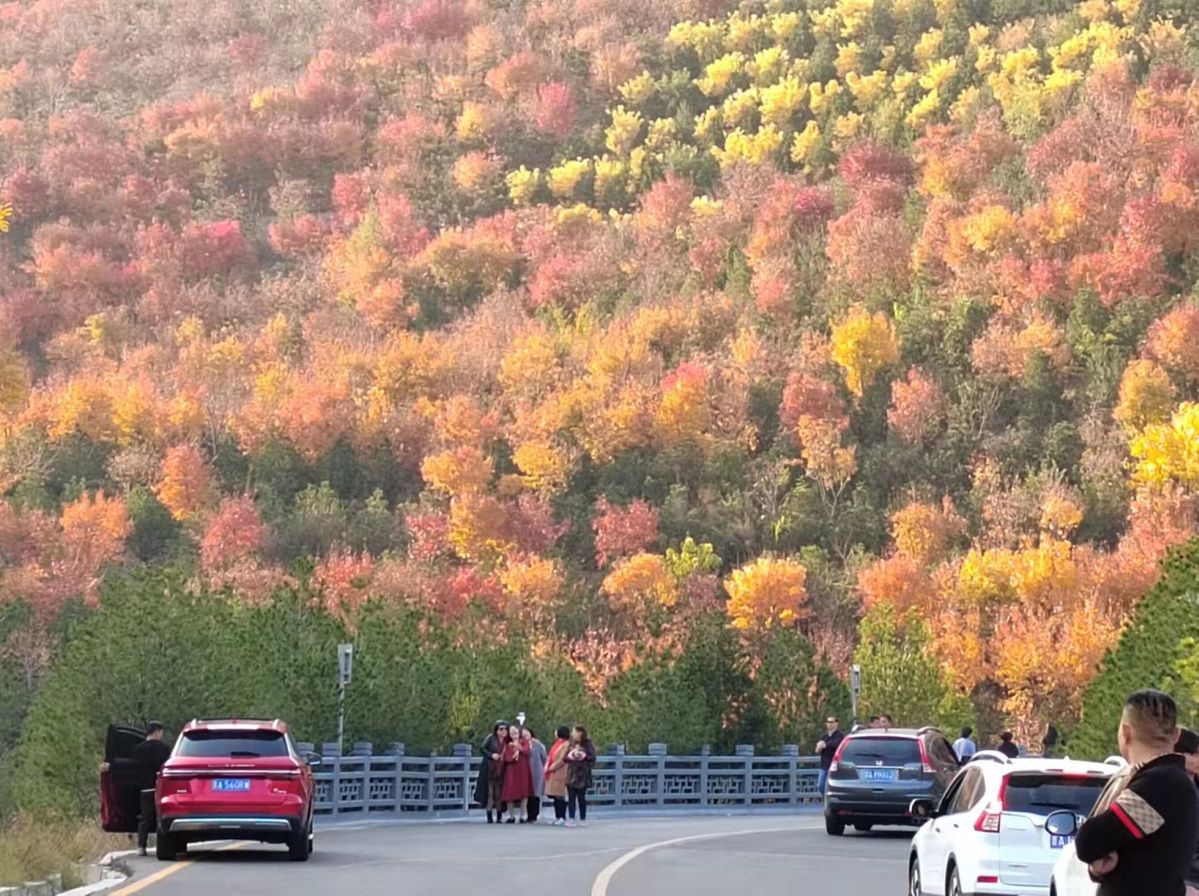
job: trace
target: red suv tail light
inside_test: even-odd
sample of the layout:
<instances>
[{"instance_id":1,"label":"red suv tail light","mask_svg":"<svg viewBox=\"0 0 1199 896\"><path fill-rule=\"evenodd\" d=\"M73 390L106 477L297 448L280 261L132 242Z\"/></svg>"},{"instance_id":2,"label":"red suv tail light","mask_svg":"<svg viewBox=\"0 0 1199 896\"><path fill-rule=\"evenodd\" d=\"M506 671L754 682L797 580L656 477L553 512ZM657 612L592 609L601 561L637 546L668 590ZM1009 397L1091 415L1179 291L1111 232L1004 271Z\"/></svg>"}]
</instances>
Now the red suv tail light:
<instances>
[{"instance_id":1,"label":"red suv tail light","mask_svg":"<svg viewBox=\"0 0 1199 896\"><path fill-rule=\"evenodd\" d=\"M162 785L162 795L167 796L186 794L190 792L190 780L177 776L165 776Z\"/></svg>"}]
</instances>

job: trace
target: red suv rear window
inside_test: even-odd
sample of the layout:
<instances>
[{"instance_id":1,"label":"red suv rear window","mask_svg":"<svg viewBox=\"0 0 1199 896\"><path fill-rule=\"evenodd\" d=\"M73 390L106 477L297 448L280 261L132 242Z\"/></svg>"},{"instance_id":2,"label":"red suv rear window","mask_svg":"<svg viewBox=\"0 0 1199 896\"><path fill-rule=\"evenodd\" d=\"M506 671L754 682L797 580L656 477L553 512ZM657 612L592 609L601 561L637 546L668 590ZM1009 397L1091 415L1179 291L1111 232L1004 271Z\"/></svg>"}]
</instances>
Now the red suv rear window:
<instances>
[{"instance_id":1,"label":"red suv rear window","mask_svg":"<svg viewBox=\"0 0 1199 896\"><path fill-rule=\"evenodd\" d=\"M183 733L177 755L185 757L216 758L251 758L287 756L289 752L286 741L282 733L275 731L235 731L215 729L211 730L201 729Z\"/></svg>"}]
</instances>

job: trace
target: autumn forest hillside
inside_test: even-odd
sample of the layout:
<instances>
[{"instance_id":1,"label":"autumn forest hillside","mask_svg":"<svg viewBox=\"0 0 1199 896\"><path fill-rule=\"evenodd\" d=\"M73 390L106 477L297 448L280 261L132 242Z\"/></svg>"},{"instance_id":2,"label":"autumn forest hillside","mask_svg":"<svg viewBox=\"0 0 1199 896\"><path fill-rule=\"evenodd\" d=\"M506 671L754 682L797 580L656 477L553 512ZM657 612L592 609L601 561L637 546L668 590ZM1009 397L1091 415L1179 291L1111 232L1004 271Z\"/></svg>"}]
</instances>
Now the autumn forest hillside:
<instances>
[{"instance_id":1,"label":"autumn forest hillside","mask_svg":"<svg viewBox=\"0 0 1199 896\"><path fill-rule=\"evenodd\" d=\"M825 706L841 706L849 664L864 664L864 711L1015 728L1025 742L1077 724L1085 689L1154 580L1167 549L1195 535L1199 521L1199 49L1189 6L1161 0L745 0L163 0L18 0L0 8L0 453L0 743L12 743L41 687L110 591L154 568L233 607L265 607L286 591L354 636L365 613L419 617L443 644L516 643L550 675L575 676L594 713L719 640L742 685L699 663L715 727L735 737L752 714L764 741L803 737ZM486 707L459 702L464 737Z\"/></svg>"}]
</instances>

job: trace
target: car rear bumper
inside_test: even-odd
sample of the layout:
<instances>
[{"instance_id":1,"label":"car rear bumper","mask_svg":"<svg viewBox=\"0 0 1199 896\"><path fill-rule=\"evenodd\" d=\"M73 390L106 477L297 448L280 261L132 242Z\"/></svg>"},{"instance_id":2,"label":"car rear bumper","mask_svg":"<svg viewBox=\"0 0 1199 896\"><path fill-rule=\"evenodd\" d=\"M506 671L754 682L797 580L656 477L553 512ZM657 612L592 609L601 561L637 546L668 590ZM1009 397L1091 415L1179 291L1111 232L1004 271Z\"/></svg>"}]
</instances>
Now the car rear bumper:
<instances>
[{"instance_id":1,"label":"car rear bumper","mask_svg":"<svg viewBox=\"0 0 1199 896\"><path fill-rule=\"evenodd\" d=\"M909 794L881 795L849 793L838 793L830 790L826 795L824 809L827 817L848 823L860 823L906 825L917 825L921 822L912 819L910 811L911 801L918 799L929 799L928 790L913 791Z\"/></svg>"},{"instance_id":2,"label":"car rear bumper","mask_svg":"<svg viewBox=\"0 0 1199 896\"><path fill-rule=\"evenodd\" d=\"M161 825L163 831L196 840L211 839L247 839L282 840L303 829L303 820L297 817L264 815L187 815L162 818Z\"/></svg>"}]
</instances>

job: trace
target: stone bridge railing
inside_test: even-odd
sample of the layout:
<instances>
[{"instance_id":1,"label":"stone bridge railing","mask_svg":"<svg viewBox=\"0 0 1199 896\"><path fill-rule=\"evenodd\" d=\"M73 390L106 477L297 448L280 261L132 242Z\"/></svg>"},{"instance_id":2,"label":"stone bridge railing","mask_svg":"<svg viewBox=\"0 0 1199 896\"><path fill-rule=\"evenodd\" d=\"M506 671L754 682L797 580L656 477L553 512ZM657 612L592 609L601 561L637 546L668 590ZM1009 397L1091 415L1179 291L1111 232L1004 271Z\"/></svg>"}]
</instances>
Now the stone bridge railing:
<instances>
[{"instance_id":1,"label":"stone bridge railing","mask_svg":"<svg viewBox=\"0 0 1199 896\"><path fill-rule=\"evenodd\" d=\"M588 796L589 805L628 808L665 809L799 805L820 799L816 791L819 763L816 756L800 756L797 746L784 746L779 755L755 755L752 745L738 747L735 755L712 755L704 749L698 755L671 755L664 744L652 744L647 755L626 755L621 747L599 755L594 771L594 785ZM386 752L376 753L370 743L357 743L348 755L340 755L335 744L326 744L321 752L324 761L315 771L318 813L335 815L366 814L378 812L461 812L471 808L480 759L467 744L456 745L450 755L408 756L402 744L392 744ZM312 744L299 744L301 751L314 749Z\"/></svg>"}]
</instances>

